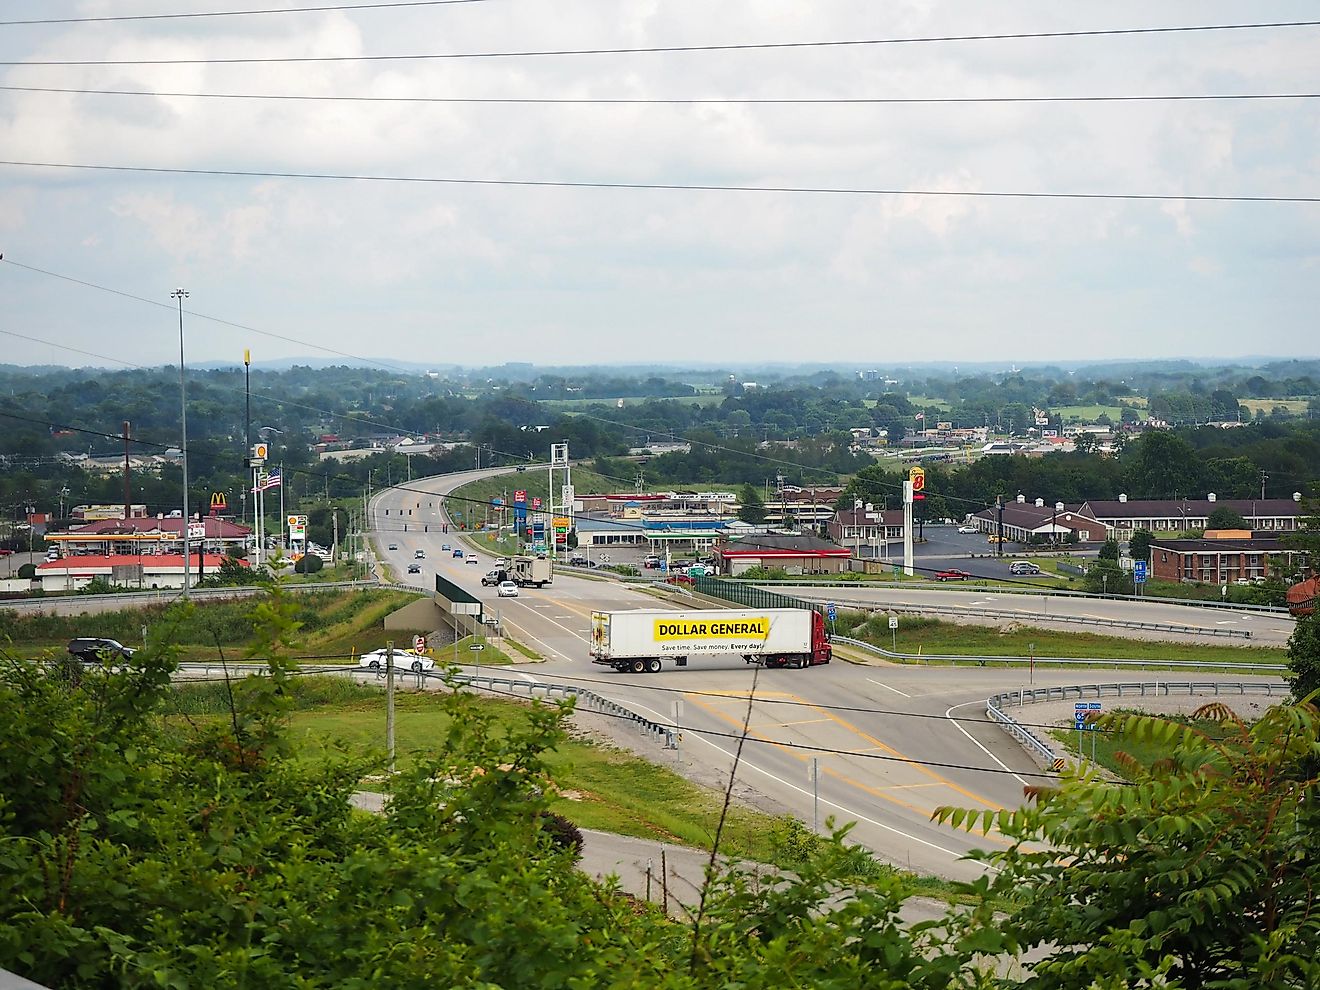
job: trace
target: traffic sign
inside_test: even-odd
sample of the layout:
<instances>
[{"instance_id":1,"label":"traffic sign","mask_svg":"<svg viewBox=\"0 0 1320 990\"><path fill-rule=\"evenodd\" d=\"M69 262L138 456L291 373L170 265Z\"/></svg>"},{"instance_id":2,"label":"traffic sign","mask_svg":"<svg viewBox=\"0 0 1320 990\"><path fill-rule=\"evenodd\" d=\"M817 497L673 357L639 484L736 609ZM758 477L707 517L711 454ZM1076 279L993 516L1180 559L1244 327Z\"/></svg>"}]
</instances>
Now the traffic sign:
<instances>
[{"instance_id":1,"label":"traffic sign","mask_svg":"<svg viewBox=\"0 0 1320 990\"><path fill-rule=\"evenodd\" d=\"M415 651L419 653L425 652L427 645L426 637L422 635L416 635L413 641Z\"/></svg>"},{"instance_id":2,"label":"traffic sign","mask_svg":"<svg viewBox=\"0 0 1320 990\"><path fill-rule=\"evenodd\" d=\"M1141 584L1147 581L1147 561L1136 560L1133 564L1133 573L1134 583Z\"/></svg>"},{"instance_id":3,"label":"traffic sign","mask_svg":"<svg viewBox=\"0 0 1320 990\"><path fill-rule=\"evenodd\" d=\"M899 621L897 616L890 616L888 619L888 628L891 630L897 630L899 627Z\"/></svg>"},{"instance_id":4,"label":"traffic sign","mask_svg":"<svg viewBox=\"0 0 1320 990\"><path fill-rule=\"evenodd\" d=\"M601 554L599 558L601 562L607 564L611 562L611 556L608 554Z\"/></svg>"},{"instance_id":5,"label":"traffic sign","mask_svg":"<svg viewBox=\"0 0 1320 990\"><path fill-rule=\"evenodd\" d=\"M837 614L837 609L835 603L832 602L827 604L827 616L830 621L835 621Z\"/></svg>"},{"instance_id":6,"label":"traffic sign","mask_svg":"<svg viewBox=\"0 0 1320 990\"><path fill-rule=\"evenodd\" d=\"M478 643L476 644L472 644L469 646L469 650L475 652L481 651L485 649L485 645Z\"/></svg>"}]
</instances>

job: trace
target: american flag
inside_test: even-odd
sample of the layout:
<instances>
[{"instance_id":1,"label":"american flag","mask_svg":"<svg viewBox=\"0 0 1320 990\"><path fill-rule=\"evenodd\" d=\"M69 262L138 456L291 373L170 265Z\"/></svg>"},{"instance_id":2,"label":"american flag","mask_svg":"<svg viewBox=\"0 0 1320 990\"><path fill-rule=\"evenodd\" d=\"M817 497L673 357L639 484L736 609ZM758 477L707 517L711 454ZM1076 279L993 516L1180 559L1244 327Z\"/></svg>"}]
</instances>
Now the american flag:
<instances>
[{"instance_id":1,"label":"american flag","mask_svg":"<svg viewBox=\"0 0 1320 990\"><path fill-rule=\"evenodd\" d=\"M924 420L924 411L923 413L919 413L914 416L915 420L922 421Z\"/></svg>"},{"instance_id":2,"label":"american flag","mask_svg":"<svg viewBox=\"0 0 1320 990\"><path fill-rule=\"evenodd\" d=\"M280 472L277 468L268 475L260 476L257 485L253 489L253 493L264 491L273 488L280 487L282 483L282 477Z\"/></svg>"}]
</instances>

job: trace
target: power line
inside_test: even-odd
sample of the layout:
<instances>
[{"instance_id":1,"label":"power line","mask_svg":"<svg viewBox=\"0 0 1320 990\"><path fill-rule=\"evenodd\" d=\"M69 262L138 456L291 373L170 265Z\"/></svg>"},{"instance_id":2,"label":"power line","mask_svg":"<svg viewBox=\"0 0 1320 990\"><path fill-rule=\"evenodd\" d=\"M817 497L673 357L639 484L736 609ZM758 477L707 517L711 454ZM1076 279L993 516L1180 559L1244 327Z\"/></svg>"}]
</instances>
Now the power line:
<instances>
[{"instance_id":1,"label":"power line","mask_svg":"<svg viewBox=\"0 0 1320 990\"><path fill-rule=\"evenodd\" d=\"M117 66L223 64L287 64L418 61L608 55L620 55L851 48L935 43L1132 36L1270 29L1320 26L1320 20L1289 21L1078 30L1043 32L1020 32L973 35L916 36L891 38L695 45L435 53L423 54L163 59L0 61L1 66Z\"/></svg>"},{"instance_id":2,"label":"power line","mask_svg":"<svg viewBox=\"0 0 1320 990\"><path fill-rule=\"evenodd\" d=\"M1320 196L1051 192L919 189L868 187L765 186L705 183L670 183L464 178L424 176L406 176L243 169L212 169L0 160L0 165L33 168L169 175L191 175L254 178L275 178L503 187L765 193L864 196L912 196L954 198L1178 202L1320 204Z\"/></svg>"},{"instance_id":3,"label":"power line","mask_svg":"<svg viewBox=\"0 0 1320 990\"><path fill-rule=\"evenodd\" d=\"M300 7L257 9L229 11L209 11L155 14L122 15L14 20L0 21L0 26L10 27L17 26L101 23L113 22L169 20L278 14L368 10L429 7L489 2L486 0L394 0L394 2L378 2Z\"/></svg>"},{"instance_id":4,"label":"power line","mask_svg":"<svg viewBox=\"0 0 1320 990\"><path fill-rule=\"evenodd\" d=\"M652 98L484 97L377 96L349 95L222 93L205 92L74 88L1 85L0 91L55 94L268 101L350 102L374 104L585 105L663 105L667 106L726 105L812 106L817 105L938 105L1176 102L1181 101L1238 101L1311 100L1320 98L1320 93L1180 94L953 97L882 97L752 98L736 97Z\"/></svg>"}]
</instances>

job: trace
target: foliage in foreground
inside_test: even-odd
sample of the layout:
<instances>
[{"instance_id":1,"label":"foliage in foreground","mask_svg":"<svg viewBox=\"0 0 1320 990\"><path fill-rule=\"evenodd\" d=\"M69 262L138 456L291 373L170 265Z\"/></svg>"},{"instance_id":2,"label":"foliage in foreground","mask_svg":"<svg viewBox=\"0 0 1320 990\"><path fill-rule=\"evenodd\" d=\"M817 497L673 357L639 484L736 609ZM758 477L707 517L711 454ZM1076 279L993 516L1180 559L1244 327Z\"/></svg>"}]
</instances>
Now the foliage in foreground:
<instances>
[{"instance_id":1,"label":"foliage in foreground","mask_svg":"<svg viewBox=\"0 0 1320 990\"><path fill-rule=\"evenodd\" d=\"M896 915L908 893L901 880L886 876L838 902L847 851L839 841L822 845L792 884L766 890L734 872L712 877L699 921L673 923L574 870L574 839L543 814L554 790L542 756L563 737L564 707L535 706L521 723L497 723L460 693L451 695L452 728L393 785L393 800L381 817L350 811L349 798L363 772L381 769L349 761L312 765L293 759L286 724L296 673L286 661L274 660L268 675L235 682L228 716L199 723L161 715L174 665L168 648L158 640L121 670L63 667L63 678L17 663L0 671L0 704L8 714L0 737L0 965L57 987L565 987L856 986L940 988L990 986L973 956L1007 947L983 916L902 927ZM259 610L254 656L279 656L295 643L290 603L277 590Z\"/></svg>"},{"instance_id":2,"label":"foliage in foreground","mask_svg":"<svg viewBox=\"0 0 1320 990\"><path fill-rule=\"evenodd\" d=\"M532 706L524 720L497 720L462 694L446 695L450 728L393 783L393 801L380 817L349 810L349 798L363 773L382 769L362 762L308 763L294 758L287 721L296 673L285 660L235 685L226 715L193 724L185 714L165 715L174 665L163 634L123 670L63 667L63 677L16 663L0 670L0 870L0 965L57 987L609 987L678 990L709 987L938 988L1289 988L1314 986L1320 977L1316 831L1317 712L1305 704L1278 707L1247 729L1220 706L1200 713L1225 729L1214 737L1163 720L1124 716L1115 727L1139 739L1158 738L1174 755L1153 767L1132 766L1132 787L1073 775L1020 811L940 813L951 824L993 825L1016 844L981 856L1000 870L971 886L986 896L978 906L932 922L903 924L898 915L910 891L902 878L884 872L854 887L855 856L838 835L807 850L793 877L767 885L735 870L712 873L695 918L676 923L577 872L575 836L543 814L556 791L544 757L563 737L564 707ZM278 589L258 608L253 656L281 657L296 643L292 606ZM1028 946L1042 952L1030 975L1007 977L996 964ZM1006 917L991 916L995 902L1012 906Z\"/></svg>"},{"instance_id":3,"label":"foliage in foreground","mask_svg":"<svg viewBox=\"0 0 1320 990\"><path fill-rule=\"evenodd\" d=\"M971 828L993 826L1015 842L1009 849L980 856L1000 870L987 890L1018 898L1018 906L1004 922L1005 934L1023 946L1051 946L1025 985L1034 988L1151 987L1210 988L1296 988L1320 986L1320 853L1316 769L1320 764L1320 715L1311 705L1280 705L1246 727L1222 704L1201 708L1194 717L1216 723L1211 732L1144 714L1107 717L1108 727L1133 741L1162 743L1173 755L1149 767L1132 758L1123 761L1132 785L1110 783L1089 772L1068 776L1057 790L1036 790L1034 804L1016 812L941 810L940 819Z\"/></svg>"}]
</instances>

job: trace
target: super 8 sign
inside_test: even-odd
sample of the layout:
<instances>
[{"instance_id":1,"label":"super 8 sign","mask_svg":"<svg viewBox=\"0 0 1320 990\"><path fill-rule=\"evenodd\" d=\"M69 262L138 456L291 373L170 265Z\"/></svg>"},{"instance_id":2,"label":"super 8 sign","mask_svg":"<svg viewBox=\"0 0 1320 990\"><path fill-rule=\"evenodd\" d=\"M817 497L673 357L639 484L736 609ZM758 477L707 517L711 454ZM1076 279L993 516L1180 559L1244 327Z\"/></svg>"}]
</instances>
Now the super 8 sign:
<instances>
[{"instance_id":1,"label":"super 8 sign","mask_svg":"<svg viewBox=\"0 0 1320 990\"><path fill-rule=\"evenodd\" d=\"M910 469L909 478L914 494L924 491L924 484L925 474L923 469L915 467Z\"/></svg>"}]
</instances>

